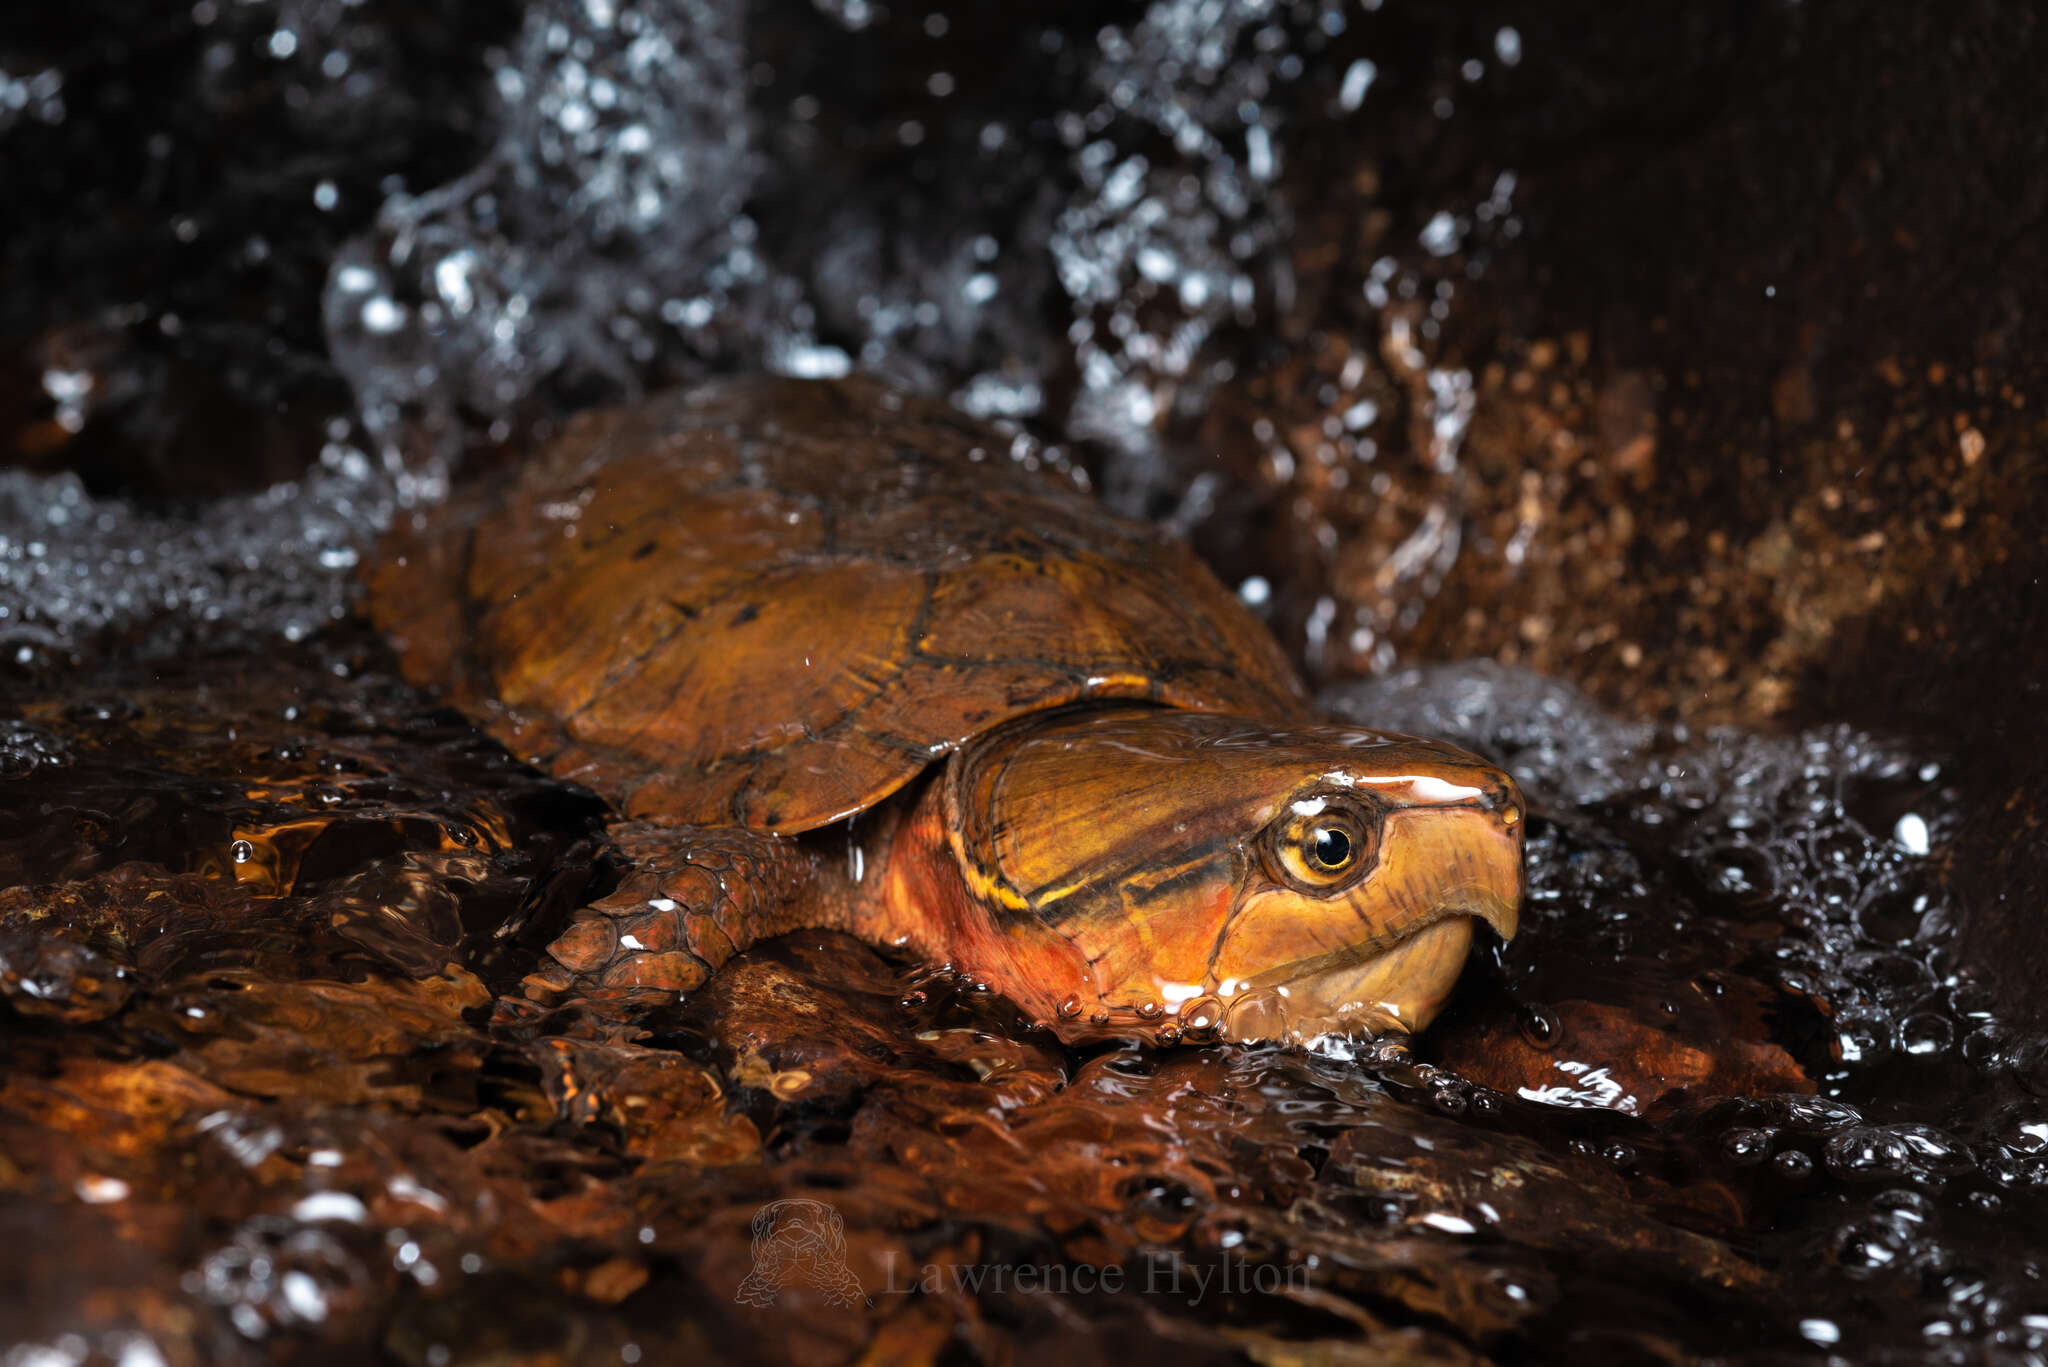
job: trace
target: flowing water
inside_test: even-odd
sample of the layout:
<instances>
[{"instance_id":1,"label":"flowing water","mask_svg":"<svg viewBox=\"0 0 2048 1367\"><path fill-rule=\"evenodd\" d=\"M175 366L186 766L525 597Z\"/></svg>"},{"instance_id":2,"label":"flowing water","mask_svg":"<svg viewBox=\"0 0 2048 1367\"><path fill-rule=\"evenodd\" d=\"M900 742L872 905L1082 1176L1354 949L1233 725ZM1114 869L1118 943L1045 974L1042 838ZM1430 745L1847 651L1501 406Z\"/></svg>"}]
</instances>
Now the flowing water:
<instances>
[{"instance_id":1,"label":"flowing water","mask_svg":"<svg viewBox=\"0 0 2048 1367\"><path fill-rule=\"evenodd\" d=\"M1640 96L1626 53L1478 4L1442 20L1375 4L1170 0L1083 22L1063 13L589 0L515 7L210 0L105 37L97 10L0 23L0 151L10 158L0 342L0 1055L0 1363L1014 1362L2048 1361L2040 1238L2048 1173L2048 1038L1987 985L1999 965L1967 951L1989 788L1964 716L1773 722L1807 636L1826 642L1870 586L1931 582L1923 560L1801 562L1855 483L1751 484L1732 502L1645 495L1660 448L1710 452L1644 371L1601 377L1571 340L1517 339L1466 301L1494 275L1525 275L1522 157L1558 159L1554 137L1629 140L1587 109ZM1507 765L1532 804L1524 933L1478 954L1445 1018L1415 1044L1065 1049L988 996L835 934L799 934L756 948L628 1039L521 991L553 933L621 875L595 798L530 771L395 675L387 650L352 615L353 577L387 519L523 452L570 408L730 368L824 375L859 365L1011 426L1017 459L1070 462L1115 502L1195 538L1316 674L1332 715L1455 739ZM1903 521L1931 527L2000 503L1992 421L1942 409L1945 504L1899 466ZM1729 53L1719 37L1670 67L1678 148ZM1781 425L1815 402L1789 370L1770 395ZM1739 55L1805 32L1779 15ZM1706 563L1732 532L1746 579ZM1603 701L1506 659L1598 684Z\"/></svg>"},{"instance_id":2,"label":"flowing water","mask_svg":"<svg viewBox=\"0 0 2048 1367\"><path fill-rule=\"evenodd\" d=\"M794 935L744 957L630 1043L526 1005L518 983L555 927L612 879L592 799L532 773L390 677L376 643L342 634L307 649L96 675L58 696L18 687L8 704L0 966L10 1064L0 1099L17 1275L38 1289L5 1311L10 1341L114 1359L146 1339L174 1361L382 1352L402 1362L685 1360L701 1346L766 1359L1128 1352L1157 1336L1193 1358L1369 1351L1398 1359L1661 1360L1772 1349L1957 1361L1991 1346L2034 1352L2048 1323L2028 1250L2048 1169L2038 1044L2008 1041L1956 973L1938 864L1954 820L1939 765L1842 727L1783 739L1618 723L1563 686L1487 663L1412 670L1325 696L1331 711L1456 737L1508 762L1532 799L1527 930L1477 963L1452 1010L1410 1056L1371 1048L1063 1049L1003 1006L833 934ZM774 1311L733 1299L761 1254L750 1221L787 1197L829 1205L863 1300L844 1306L795 1278Z\"/></svg>"}]
</instances>

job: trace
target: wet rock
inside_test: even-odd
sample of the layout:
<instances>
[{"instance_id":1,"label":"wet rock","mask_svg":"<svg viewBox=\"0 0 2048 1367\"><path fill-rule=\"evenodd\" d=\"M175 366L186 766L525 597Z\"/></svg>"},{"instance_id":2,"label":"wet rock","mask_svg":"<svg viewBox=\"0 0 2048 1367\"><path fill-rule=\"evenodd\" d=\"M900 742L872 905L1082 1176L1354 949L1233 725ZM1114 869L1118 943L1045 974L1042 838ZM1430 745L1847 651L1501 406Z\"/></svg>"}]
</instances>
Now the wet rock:
<instances>
[{"instance_id":1,"label":"wet rock","mask_svg":"<svg viewBox=\"0 0 2048 1367\"><path fill-rule=\"evenodd\" d=\"M1755 1020L1696 1020L1692 1030L1679 1030L1608 1004L1569 1000L1538 1008L1547 1020L1538 1040L1525 1028L1495 1018L1437 1041L1431 1051L1444 1065L1494 1088L1554 1104L1603 1106L1639 1115L1682 1089L1715 1095L1811 1090L1814 1085L1783 1047L1766 1038L1743 1038L1742 1028L1756 1029Z\"/></svg>"},{"instance_id":2,"label":"wet rock","mask_svg":"<svg viewBox=\"0 0 2048 1367\"><path fill-rule=\"evenodd\" d=\"M22 1016L79 1024L103 1019L120 1011L133 991L126 970L90 948L69 940L17 934L0 936L0 998Z\"/></svg>"}]
</instances>

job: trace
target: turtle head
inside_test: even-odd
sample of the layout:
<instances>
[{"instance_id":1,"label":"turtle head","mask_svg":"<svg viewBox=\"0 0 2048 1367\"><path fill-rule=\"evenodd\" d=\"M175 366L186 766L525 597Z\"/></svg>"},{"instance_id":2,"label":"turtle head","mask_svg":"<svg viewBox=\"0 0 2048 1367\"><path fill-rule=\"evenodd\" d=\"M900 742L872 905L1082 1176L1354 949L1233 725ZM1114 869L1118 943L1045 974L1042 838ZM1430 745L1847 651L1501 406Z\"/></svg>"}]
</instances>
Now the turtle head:
<instances>
[{"instance_id":1,"label":"turtle head","mask_svg":"<svg viewBox=\"0 0 2048 1367\"><path fill-rule=\"evenodd\" d=\"M1247 1039L1306 1039L1328 1033L1423 1029L1438 1012L1461 971L1478 921L1511 938L1522 895L1523 802L1511 778L1477 756L1438 741L1334 725L1286 725L1220 714L1126 707L1029 717L990 734L953 758L943 786L949 838L971 893L1007 924L1011 942L1034 946L1003 970L1029 983L995 982L1021 1000L1061 992L1052 1013L1063 1036L1126 1032L1133 1027Z\"/></svg>"}]
</instances>

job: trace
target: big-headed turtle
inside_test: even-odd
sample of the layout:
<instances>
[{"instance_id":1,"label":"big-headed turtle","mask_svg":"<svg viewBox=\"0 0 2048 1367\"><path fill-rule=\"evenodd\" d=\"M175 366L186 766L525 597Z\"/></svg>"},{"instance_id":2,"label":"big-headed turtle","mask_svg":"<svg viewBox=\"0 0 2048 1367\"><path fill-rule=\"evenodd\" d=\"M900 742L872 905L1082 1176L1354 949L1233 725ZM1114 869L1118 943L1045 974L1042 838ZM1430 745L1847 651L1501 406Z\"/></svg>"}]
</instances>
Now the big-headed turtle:
<instances>
[{"instance_id":1,"label":"big-headed turtle","mask_svg":"<svg viewBox=\"0 0 2048 1367\"><path fill-rule=\"evenodd\" d=\"M1512 936L1521 893L1521 799L1505 773L1442 742L1320 723L1265 628L1176 540L1102 509L1067 482L1008 459L1006 442L946 408L865 383L758 379L722 383L580 418L519 476L398 529L369 580L369 608L414 681L441 689L518 755L601 794L621 813L611 832L634 871L561 933L531 991L673 996L758 938L804 927L835 927L946 965L1007 995L1069 1040L1132 1033L1280 1038L1428 1023L1458 976L1478 919Z\"/></svg>"}]
</instances>

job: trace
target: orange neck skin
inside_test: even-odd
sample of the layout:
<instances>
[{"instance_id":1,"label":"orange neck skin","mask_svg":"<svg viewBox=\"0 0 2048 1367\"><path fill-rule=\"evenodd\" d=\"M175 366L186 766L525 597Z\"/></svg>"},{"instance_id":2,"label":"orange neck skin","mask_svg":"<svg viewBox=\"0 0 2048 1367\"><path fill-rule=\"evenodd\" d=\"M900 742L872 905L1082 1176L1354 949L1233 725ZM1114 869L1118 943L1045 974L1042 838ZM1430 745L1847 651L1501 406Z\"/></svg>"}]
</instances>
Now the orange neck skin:
<instances>
[{"instance_id":1,"label":"orange neck skin","mask_svg":"<svg viewBox=\"0 0 2048 1367\"><path fill-rule=\"evenodd\" d=\"M1096 1006L1100 994L1077 945L1030 917L1006 917L984 904L967 886L947 834L941 783L929 781L897 807L895 817L869 834L861 849L865 875L853 883L842 924L854 934L878 944L907 949L934 964L941 964L1012 999L1034 1020L1050 1027Z\"/></svg>"}]
</instances>

